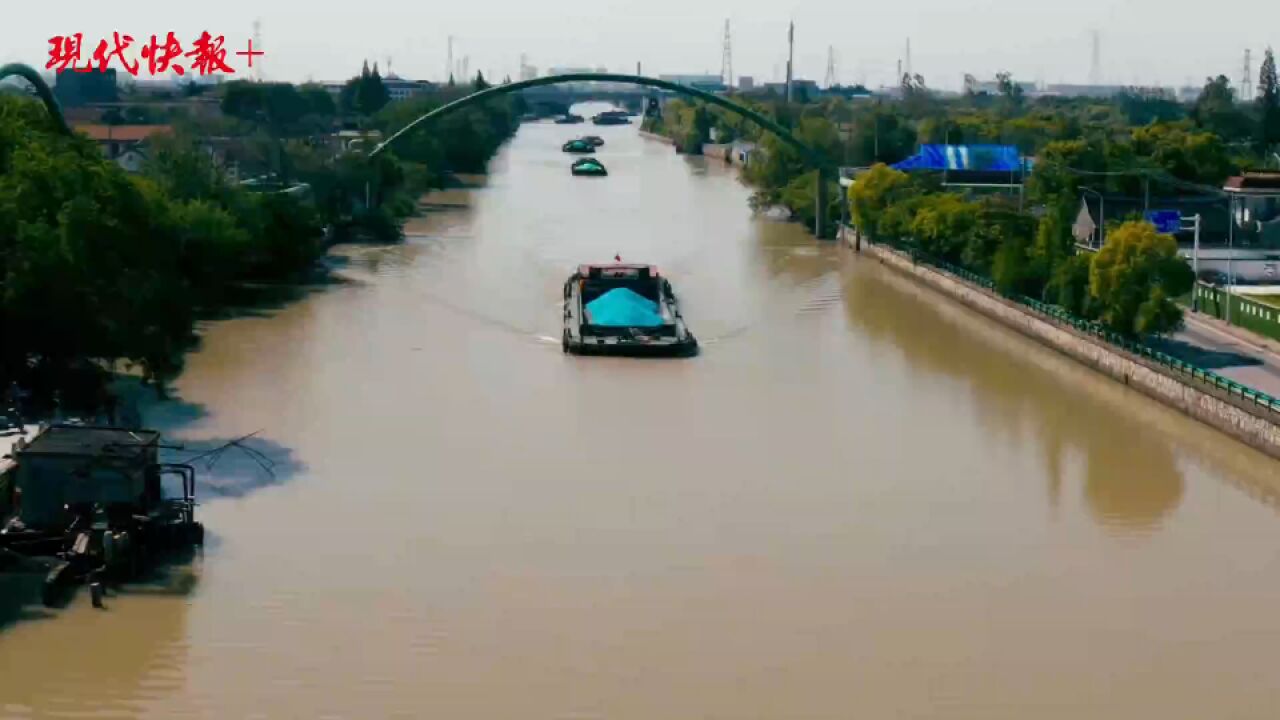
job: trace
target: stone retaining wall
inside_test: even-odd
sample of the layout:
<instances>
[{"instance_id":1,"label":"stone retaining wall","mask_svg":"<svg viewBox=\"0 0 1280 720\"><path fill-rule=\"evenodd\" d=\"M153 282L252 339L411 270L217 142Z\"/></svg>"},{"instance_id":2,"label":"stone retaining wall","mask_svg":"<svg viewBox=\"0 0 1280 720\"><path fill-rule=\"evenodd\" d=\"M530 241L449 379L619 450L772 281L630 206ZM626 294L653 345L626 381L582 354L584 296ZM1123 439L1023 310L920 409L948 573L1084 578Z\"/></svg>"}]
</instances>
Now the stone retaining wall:
<instances>
[{"instance_id":1,"label":"stone retaining wall","mask_svg":"<svg viewBox=\"0 0 1280 720\"><path fill-rule=\"evenodd\" d=\"M914 263L910 258L882 245L862 243L863 252L935 289L975 310L1051 347L1096 370L1276 458L1280 458L1280 420L1261 408L1255 413L1240 406L1234 398L1225 398L1175 375L1172 370L1150 365L1136 357L1071 328L1058 325L985 289L974 286L931 267Z\"/></svg>"},{"instance_id":2,"label":"stone retaining wall","mask_svg":"<svg viewBox=\"0 0 1280 720\"><path fill-rule=\"evenodd\" d=\"M663 135L656 134L641 130L638 130L639 135L642 137L664 143L670 145L675 145L675 141L672 139Z\"/></svg>"}]
</instances>

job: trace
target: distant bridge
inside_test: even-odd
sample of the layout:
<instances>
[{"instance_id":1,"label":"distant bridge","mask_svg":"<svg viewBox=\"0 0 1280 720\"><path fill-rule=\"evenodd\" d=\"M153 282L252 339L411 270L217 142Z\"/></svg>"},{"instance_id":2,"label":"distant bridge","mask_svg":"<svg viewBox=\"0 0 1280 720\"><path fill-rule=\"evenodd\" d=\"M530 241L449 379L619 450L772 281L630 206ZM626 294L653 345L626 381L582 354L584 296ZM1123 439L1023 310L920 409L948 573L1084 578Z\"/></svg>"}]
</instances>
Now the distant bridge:
<instances>
[{"instance_id":1,"label":"distant bridge","mask_svg":"<svg viewBox=\"0 0 1280 720\"><path fill-rule=\"evenodd\" d=\"M836 176L836 164L796 138L791 131L770 118L736 102L703 90L660 79L637 75L602 73L573 73L545 77L493 86L444 105L419 117L381 143L370 153L370 157L376 156L402 136L421 126L426 125L442 117L490 99L536 88L578 83L612 83L654 88L692 97L737 114L771 133L798 153L811 168L818 169L816 202L817 206L815 234L821 238L824 234L826 199L826 179Z\"/></svg>"}]
</instances>

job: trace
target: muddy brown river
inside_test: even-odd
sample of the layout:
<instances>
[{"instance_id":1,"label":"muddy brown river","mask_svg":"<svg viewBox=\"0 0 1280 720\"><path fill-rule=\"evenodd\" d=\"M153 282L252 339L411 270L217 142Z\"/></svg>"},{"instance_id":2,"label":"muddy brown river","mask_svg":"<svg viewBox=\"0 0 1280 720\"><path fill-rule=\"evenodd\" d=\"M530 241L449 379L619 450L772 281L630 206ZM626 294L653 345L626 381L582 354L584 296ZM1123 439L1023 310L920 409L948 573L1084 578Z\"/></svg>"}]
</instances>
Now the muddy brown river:
<instances>
[{"instance_id":1,"label":"muddy brown river","mask_svg":"<svg viewBox=\"0 0 1280 720\"><path fill-rule=\"evenodd\" d=\"M1280 465L835 245L815 242L795 226L752 216L734 171L639 137L633 128L598 128L609 179L572 179L559 145L582 128L526 125L495 161L486 187L436 195L401 246L336 248L335 281L282 305L209 325L175 388L177 400L147 410L147 420L198 451L250 432L272 471L232 451L201 472L201 516L209 531L203 556L107 597L107 610L93 610L85 593L54 613L12 608L0 619L0 717L659 719L693 718L1262 719L1280 715ZM704 348L698 359L666 361L566 357L560 350L560 286L575 264L615 256L664 267Z\"/></svg>"}]
</instances>

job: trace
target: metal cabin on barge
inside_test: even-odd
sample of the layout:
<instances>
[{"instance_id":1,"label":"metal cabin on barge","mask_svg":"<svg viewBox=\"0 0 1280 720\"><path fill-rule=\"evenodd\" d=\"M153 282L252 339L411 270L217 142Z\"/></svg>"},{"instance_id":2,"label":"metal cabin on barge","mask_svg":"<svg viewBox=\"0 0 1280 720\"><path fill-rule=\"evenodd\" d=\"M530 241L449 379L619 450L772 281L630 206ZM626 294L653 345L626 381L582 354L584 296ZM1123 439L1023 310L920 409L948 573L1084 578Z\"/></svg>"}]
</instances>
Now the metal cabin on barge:
<instances>
[{"instance_id":1,"label":"metal cabin on barge","mask_svg":"<svg viewBox=\"0 0 1280 720\"><path fill-rule=\"evenodd\" d=\"M195 520L195 472L192 466L160 462L160 433L151 430L75 425L54 425L23 432L0 463L0 552L12 559L29 559L46 568L44 601L51 604L73 583L89 580L95 604L101 601L102 582L128 580L166 551L193 547L203 543L203 526Z\"/></svg>"}]
</instances>

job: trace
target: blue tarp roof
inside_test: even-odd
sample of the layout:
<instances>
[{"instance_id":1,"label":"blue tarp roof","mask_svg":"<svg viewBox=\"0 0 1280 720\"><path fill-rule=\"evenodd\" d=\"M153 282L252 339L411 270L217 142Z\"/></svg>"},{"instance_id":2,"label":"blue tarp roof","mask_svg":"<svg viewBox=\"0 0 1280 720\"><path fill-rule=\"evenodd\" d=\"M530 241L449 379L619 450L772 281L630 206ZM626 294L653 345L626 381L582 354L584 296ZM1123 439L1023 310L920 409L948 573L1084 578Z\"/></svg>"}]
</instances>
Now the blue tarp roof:
<instances>
[{"instance_id":1,"label":"blue tarp roof","mask_svg":"<svg viewBox=\"0 0 1280 720\"><path fill-rule=\"evenodd\" d=\"M663 325L663 319L659 311L658 303L648 299L627 288L615 288L604 293L586 305L590 324L609 327L657 327Z\"/></svg>"},{"instance_id":2,"label":"blue tarp roof","mask_svg":"<svg viewBox=\"0 0 1280 720\"><path fill-rule=\"evenodd\" d=\"M918 154L892 166L899 170L934 170L1012 172L1024 169L1024 161L1016 146L1000 145L922 145Z\"/></svg>"}]
</instances>

